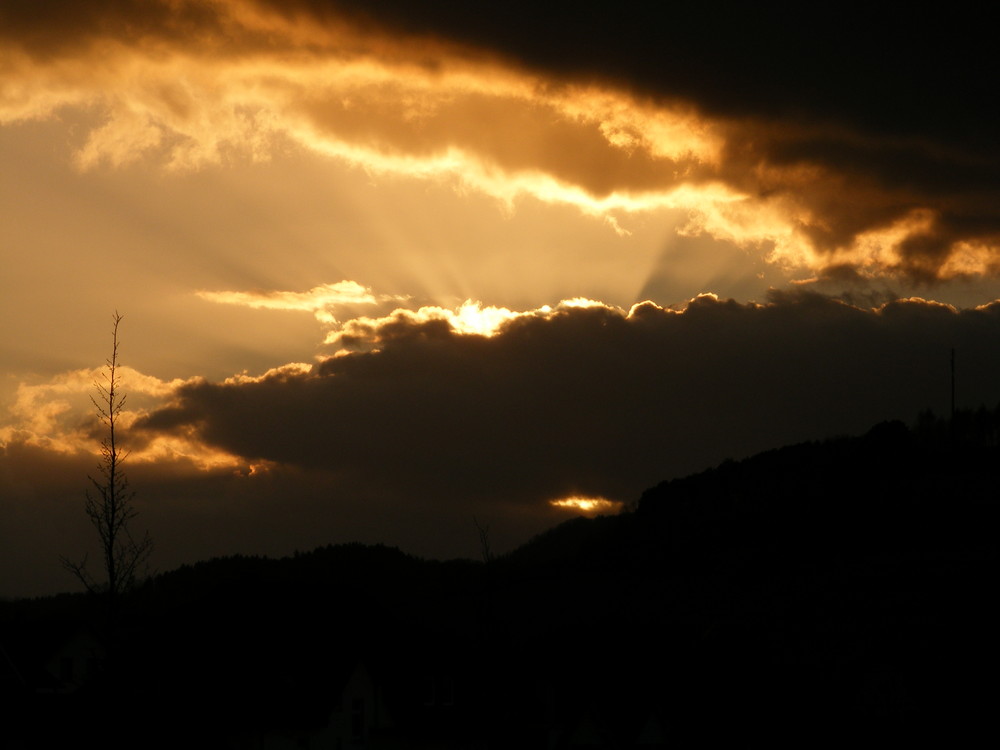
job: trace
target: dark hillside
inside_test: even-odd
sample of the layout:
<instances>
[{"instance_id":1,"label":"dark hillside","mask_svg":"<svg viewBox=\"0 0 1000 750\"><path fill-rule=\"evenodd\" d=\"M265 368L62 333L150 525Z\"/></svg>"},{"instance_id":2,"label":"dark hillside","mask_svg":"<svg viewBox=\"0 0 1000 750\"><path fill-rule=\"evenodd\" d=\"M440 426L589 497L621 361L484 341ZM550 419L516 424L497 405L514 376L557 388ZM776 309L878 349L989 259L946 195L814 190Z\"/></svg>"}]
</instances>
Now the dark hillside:
<instances>
[{"instance_id":1,"label":"dark hillside","mask_svg":"<svg viewBox=\"0 0 1000 750\"><path fill-rule=\"evenodd\" d=\"M130 595L100 675L76 689L45 694L21 677L39 674L26 648L54 630L101 633L101 608L84 595L6 604L0 610L0 643L9 655L2 676L8 706L19 706L13 734L24 747L55 747L80 738L100 739L107 746L130 746L142 734L144 747L336 746L399 747L569 747L580 743L617 747L740 736L784 743L811 737L848 738L873 729L910 737L936 730L947 734L981 725L991 713L996 692L988 687L997 658L994 599L1000 466L992 415L961 415L952 426L925 416L917 428L883 423L864 436L787 447L652 487L629 514L566 522L492 563L422 561L386 547L342 544L279 560L243 556L209 561L158 576ZM100 708L111 698L119 708L116 723L102 725Z\"/></svg>"},{"instance_id":2,"label":"dark hillside","mask_svg":"<svg viewBox=\"0 0 1000 750\"><path fill-rule=\"evenodd\" d=\"M670 675L680 723L705 715L706 707L720 704L758 731L818 722L844 728L876 725L896 732L951 731L983 721L995 692L988 685L988 671L998 665L997 620L990 592L995 591L1000 467L995 414L959 414L952 425L926 417L914 431L899 423L881 424L864 436L786 447L657 486L645 492L633 514L564 524L529 543L509 557L510 579L547 577L531 606L551 632L571 632L585 624L614 638L619 647L639 648L645 668L657 667ZM521 583L520 602L532 586Z\"/></svg>"}]
</instances>

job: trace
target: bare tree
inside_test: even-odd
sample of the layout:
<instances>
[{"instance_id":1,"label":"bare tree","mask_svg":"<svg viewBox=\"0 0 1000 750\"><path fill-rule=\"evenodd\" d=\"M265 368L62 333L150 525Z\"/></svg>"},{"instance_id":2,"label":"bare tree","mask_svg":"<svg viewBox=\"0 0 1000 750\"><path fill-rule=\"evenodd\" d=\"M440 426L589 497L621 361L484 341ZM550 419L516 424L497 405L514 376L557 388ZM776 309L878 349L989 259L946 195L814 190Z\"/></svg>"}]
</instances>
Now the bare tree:
<instances>
[{"instance_id":1,"label":"bare tree","mask_svg":"<svg viewBox=\"0 0 1000 750\"><path fill-rule=\"evenodd\" d=\"M494 558L489 539L489 524L484 526L479 523L477 518L473 515L473 521L478 533L482 558L484 563L491 563Z\"/></svg>"},{"instance_id":2,"label":"bare tree","mask_svg":"<svg viewBox=\"0 0 1000 750\"><path fill-rule=\"evenodd\" d=\"M152 550L152 542L147 531L138 541L132 535L129 524L139 515L132 502L135 494L131 489L122 465L129 452L121 448L119 421L127 398L121 387L118 331L122 316L116 311L113 317L112 352L101 379L95 381L97 396L90 397L99 418L107 430L102 442L98 477L87 476L93 486L86 491L85 511L98 534L103 558L104 581L95 579L87 568L87 555L78 563L62 557L63 566L77 577L89 592L105 591L112 606L116 599L134 585L137 576L145 566Z\"/></svg>"}]
</instances>

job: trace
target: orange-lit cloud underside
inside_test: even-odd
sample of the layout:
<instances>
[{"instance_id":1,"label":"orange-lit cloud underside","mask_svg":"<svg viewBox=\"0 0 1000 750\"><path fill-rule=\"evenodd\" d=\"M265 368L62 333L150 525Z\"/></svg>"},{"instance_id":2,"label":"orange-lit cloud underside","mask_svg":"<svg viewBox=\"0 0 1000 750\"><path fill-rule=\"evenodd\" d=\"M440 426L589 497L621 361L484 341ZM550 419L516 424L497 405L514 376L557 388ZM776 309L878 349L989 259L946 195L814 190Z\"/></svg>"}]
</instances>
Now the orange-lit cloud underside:
<instances>
[{"instance_id":1,"label":"orange-lit cloud underside","mask_svg":"<svg viewBox=\"0 0 1000 750\"><path fill-rule=\"evenodd\" d=\"M304 292L286 291L199 291L196 295L208 301L249 307L255 309L301 311L311 312L321 323L332 323L337 322L333 312L338 309L372 305L380 301L402 301L397 298L385 296L377 297L368 289L357 282L344 280L340 282L320 285Z\"/></svg>"},{"instance_id":2,"label":"orange-lit cloud underside","mask_svg":"<svg viewBox=\"0 0 1000 750\"><path fill-rule=\"evenodd\" d=\"M104 436L90 400L96 386L106 374L103 369L82 369L61 374L47 381L20 383L9 412L7 425L0 424L0 448L11 443L21 443L61 454L89 453L99 456L100 442ZM205 445L188 429L187 434L157 435L137 442L129 429L137 420L170 398L177 388L189 381L176 380L167 382L126 367L120 367L119 372L123 385L127 390L127 408L121 412L120 425L129 436L128 455L130 463L169 462L182 462L200 470L248 468L246 462L226 452Z\"/></svg>"},{"instance_id":3,"label":"orange-lit cloud underside","mask_svg":"<svg viewBox=\"0 0 1000 750\"><path fill-rule=\"evenodd\" d=\"M683 232L706 234L763 251L771 262L816 272L847 265L863 276L904 273L931 278L996 272L999 242L989 230L972 234L953 231L932 198L874 184L865 176L838 172L828 164L772 160L765 149L780 136L759 123L717 122L700 115L693 105L678 101L653 101L585 82L555 81L439 40L394 36L333 19L278 13L258 3L229 0L166 0L146 16L109 18L78 35L15 36L0 45L0 124L39 118L80 118L86 134L73 156L80 169L119 167L142 159L156 161L169 170L191 170L236 159L267 160L276 150L301 149L378 175L439 181L492 196L510 208L522 197L569 206L604 220L617 232L628 233L628 216L668 209L687 210L690 220Z\"/></svg>"}]
</instances>

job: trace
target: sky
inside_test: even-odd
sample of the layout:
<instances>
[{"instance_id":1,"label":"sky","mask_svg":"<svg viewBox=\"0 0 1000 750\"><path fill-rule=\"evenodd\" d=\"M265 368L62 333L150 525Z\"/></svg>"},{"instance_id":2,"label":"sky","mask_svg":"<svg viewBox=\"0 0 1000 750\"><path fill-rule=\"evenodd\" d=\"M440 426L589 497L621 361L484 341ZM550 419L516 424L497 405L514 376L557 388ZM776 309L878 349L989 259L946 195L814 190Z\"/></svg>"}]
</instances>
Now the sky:
<instances>
[{"instance_id":1,"label":"sky","mask_svg":"<svg viewBox=\"0 0 1000 750\"><path fill-rule=\"evenodd\" d=\"M482 527L500 553L574 514L624 508L659 481L788 443L864 431L876 423L950 408L950 351L955 350L959 407L1000 402L1000 127L989 24L955 5L926 16L845 3L820 8L766 3L735 10L709 3L439 3L299 0L5 0L0 12L0 596L28 596L75 589L58 558L97 554L83 504L103 434L90 400L111 350L111 321L118 310L122 384L129 397L122 419L139 530L150 530L156 571L228 553L283 555L339 541L382 542L428 558L478 557Z\"/></svg>"}]
</instances>

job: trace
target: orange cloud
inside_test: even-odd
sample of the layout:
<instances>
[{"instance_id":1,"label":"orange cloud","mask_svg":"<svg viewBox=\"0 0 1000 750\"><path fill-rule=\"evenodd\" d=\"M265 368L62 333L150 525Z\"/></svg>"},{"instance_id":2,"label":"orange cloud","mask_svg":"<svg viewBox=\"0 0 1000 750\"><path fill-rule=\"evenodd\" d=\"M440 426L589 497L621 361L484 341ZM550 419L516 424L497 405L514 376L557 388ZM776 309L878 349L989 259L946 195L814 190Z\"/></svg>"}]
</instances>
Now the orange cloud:
<instances>
[{"instance_id":1,"label":"orange cloud","mask_svg":"<svg viewBox=\"0 0 1000 750\"><path fill-rule=\"evenodd\" d=\"M380 175L435 181L493 196L510 210L520 198L573 207L627 235L630 215L677 209L689 212L688 234L702 233L762 252L771 263L818 272L830 266L853 264L864 275L909 275L927 279L994 272L1000 252L1000 220L988 195L974 212L956 205L960 195L932 180L944 153L917 142L884 142L841 127L752 119L712 119L678 97L643 98L610 85L554 77L515 66L485 52L427 36L405 35L323 14L240 0L165 0L143 4L97 4L55 21L22 9L7 10L11 30L0 49L0 124L60 116L86 133L74 156L78 168L120 167L146 158L176 172L198 169L236 159L266 160L278 150L297 149ZM894 175L906 164L918 163L929 174L917 184ZM938 216L932 232L912 228L913 216ZM906 240L895 241L900 224L910 226ZM973 167L955 165L976 178Z\"/></svg>"},{"instance_id":2,"label":"orange cloud","mask_svg":"<svg viewBox=\"0 0 1000 750\"><path fill-rule=\"evenodd\" d=\"M355 282L346 280L336 283L319 285L305 292L277 291L244 292L236 291L200 291L196 293L198 297L213 302L243 306L258 309L303 311L312 312L321 323L336 323L333 311L339 307L362 305L373 305L380 301L399 299L389 296L377 297L367 288Z\"/></svg>"},{"instance_id":3,"label":"orange cloud","mask_svg":"<svg viewBox=\"0 0 1000 750\"><path fill-rule=\"evenodd\" d=\"M103 432L91 400L104 369L80 369L59 374L47 380L19 383L5 423L0 423L0 449L15 444L31 446L62 455L100 455ZM130 434L130 427L154 410L169 403L177 389L195 381L178 379L166 381L142 373L130 367L119 367L122 384L127 393L127 408L121 412L119 424L124 431L124 441L130 463L157 463L165 461L182 461L203 470L243 466L245 462L223 450L204 445L193 428L162 435L142 436Z\"/></svg>"}]
</instances>

